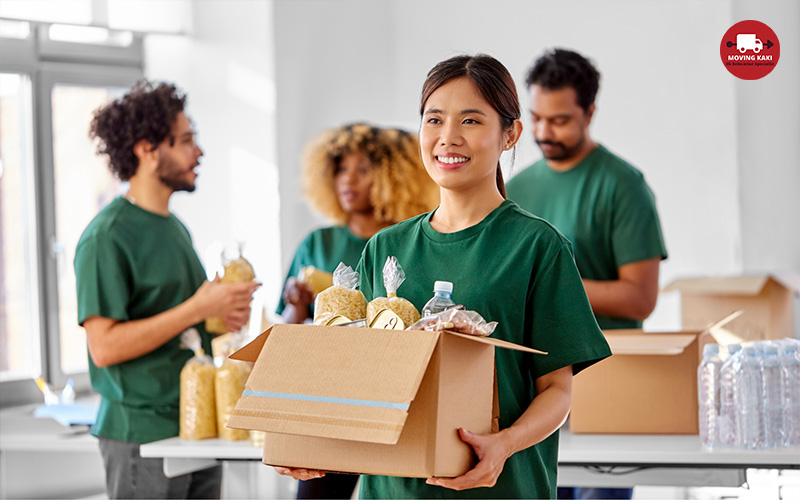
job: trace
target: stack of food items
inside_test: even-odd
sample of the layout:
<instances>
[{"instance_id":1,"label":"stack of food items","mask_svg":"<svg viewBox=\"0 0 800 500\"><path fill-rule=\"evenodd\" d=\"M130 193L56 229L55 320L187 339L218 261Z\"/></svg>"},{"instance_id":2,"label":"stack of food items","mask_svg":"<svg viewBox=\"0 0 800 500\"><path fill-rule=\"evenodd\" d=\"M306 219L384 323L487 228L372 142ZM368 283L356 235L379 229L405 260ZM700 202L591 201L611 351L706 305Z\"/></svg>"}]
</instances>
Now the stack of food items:
<instances>
[{"instance_id":1,"label":"stack of food items","mask_svg":"<svg viewBox=\"0 0 800 500\"><path fill-rule=\"evenodd\" d=\"M318 293L315 303L314 324L329 326L337 325L358 326L368 326L375 329L453 330L458 332L481 336L490 336L497 324L497 322L486 322L476 311L468 311L461 305L454 305L444 310L428 314L423 318L411 302L397 295L397 290L406 278L405 273L395 256L388 257L383 269L383 278L387 296L375 298L367 304L364 295L358 290L360 279L359 274L341 262L332 275L333 286Z\"/></svg>"},{"instance_id":2,"label":"stack of food items","mask_svg":"<svg viewBox=\"0 0 800 500\"><path fill-rule=\"evenodd\" d=\"M226 440L235 441L244 440L251 437L248 431L227 428L226 425L236 403L243 392L252 367L250 363L229 359L228 356L244 344L245 334L243 330L224 339L221 347L222 353L220 366L217 367L211 357L204 353L198 332L194 329L189 329L180 336L184 346L194 351L195 355L185 364L180 376L180 438L187 440L199 440L219 437Z\"/></svg>"},{"instance_id":3,"label":"stack of food items","mask_svg":"<svg viewBox=\"0 0 800 500\"><path fill-rule=\"evenodd\" d=\"M223 334L212 340L212 347L215 351L215 359L221 360L217 363L203 351L199 334L195 329L189 329L180 336L184 346L192 350L196 354L185 365L181 372L180 409L180 438L188 440L198 440L218 437L232 441L244 440L251 437L248 431L227 428L226 425L236 403L243 393L245 384L251 370L251 364L229 359L227 356L243 345L245 340L245 330L230 333L222 318L208 318L205 324L206 330L212 333ZM240 244L237 257L227 260L223 256L224 273L220 281L226 283L252 282L256 277L252 266L242 255L242 249Z\"/></svg>"}]
</instances>

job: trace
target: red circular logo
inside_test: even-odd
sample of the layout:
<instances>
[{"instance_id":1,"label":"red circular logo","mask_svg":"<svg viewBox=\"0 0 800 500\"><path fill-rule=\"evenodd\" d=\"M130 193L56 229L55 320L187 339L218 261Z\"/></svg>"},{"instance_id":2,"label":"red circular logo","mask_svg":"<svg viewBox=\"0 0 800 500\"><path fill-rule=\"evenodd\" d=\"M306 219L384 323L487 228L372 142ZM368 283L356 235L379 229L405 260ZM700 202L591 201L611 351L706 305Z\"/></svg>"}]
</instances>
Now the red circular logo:
<instances>
[{"instance_id":1,"label":"red circular logo","mask_svg":"<svg viewBox=\"0 0 800 500\"><path fill-rule=\"evenodd\" d=\"M780 55L780 44L774 31L766 24L753 20L746 20L735 24L729 28L723 37L720 47L720 55L725 68L736 77L746 80L755 80L763 77L770 73L776 66Z\"/></svg>"}]
</instances>

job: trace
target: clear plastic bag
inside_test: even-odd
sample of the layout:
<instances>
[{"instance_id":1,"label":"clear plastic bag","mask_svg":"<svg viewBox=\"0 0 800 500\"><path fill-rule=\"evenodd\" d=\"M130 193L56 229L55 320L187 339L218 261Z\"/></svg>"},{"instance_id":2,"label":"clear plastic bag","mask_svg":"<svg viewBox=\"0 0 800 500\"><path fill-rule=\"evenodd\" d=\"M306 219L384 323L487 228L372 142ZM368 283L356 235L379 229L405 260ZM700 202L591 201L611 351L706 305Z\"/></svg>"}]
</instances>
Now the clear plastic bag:
<instances>
[{"instance_id":1,"label":"clear plastic bag","mask_svg":"<svg viewBox=\"0 0 800 500\"><path fill-rule=\"evenodd\" d=\"M388 309L394 312L403 322L405 326L416 323L420 318L420 313L412 303L404 298L398 297L396 292L400 285L404 282L406 277L404 271L394 256L388 256L383 269L383 275L384 285L387 292L387 297L378 297L372 300L367 306L367 323L371 324L380 311L384 309Z\"/></svg>"},{"instance_id":2,"label":"clear plastic bag","mask_svg":"<svg viewBox=\"0 0 800 500\"><path fill-rule=\"evenodd\" d=\"M215 378L216 370L211 357L205 354L201 346L200 336L196 329L190 328L181 334L182 345L192 350L195 354L185 365L181 371L180 380L180 438L187 440L199 440L217 437L217 429L215 399Z\"/></svg>"},{"instance_id":3,"label":"clear plastic bag","mask_svg":"<svg viewBox=\"0 0 800 500\"><path fill-rule=\"evenodd\" d=\"M252 368L252 363L230 359L229 355L239 349L244 343L246 330L242 330L229 338L227 345L222 348L224 353L222 364L216 371L215 378L215 388L217 431L220 438L231 441L245 440L249 438L249 431L240 429L233 429L226 426L237 402L241 397Z\"/></svg>"},{"instance_id":4,"label":"clear plastic bag","mask_svg":"<svg viewBox=\"0 0 800 500\"><path fill-rule=\"evenodd\" d=\"M422 330L433 331L448 330L471 335L480 336L490 336L494 331L498 323L493 321L487 323L478 312L465 310L464 311L463 306L454 306L443 311L429 316L424 317L407 329L412 330Z\"/></svg>"},{"instance_id":5,"label":"clear plastic bag","mask_svg":"<svg viewBox=\"0 0 800 500\"><path fill-rule=\"evenodd\" d=\"M238 256L231 259L226 259L224 253L222 257L224 264L224 272L219 282L226 283L252 282L255 278L254 270L250 262L245 259L242 255L242 245L240 244L238 248ZM205 323L206 329L209 333L222 334L230 332L222 318L217 317L207 318Z\"/></svg>"},{"instance_id":6,"label":"clear plastic bag","mask_svg":"<svg viewBox=\"0 0 800 500\"><path fill-rule=\"evenodd\" d=\"M366 318L366 300L362 292L357 289L361 283L358 273L341 262L333 273L333 286L319 293L315 299L314 310L314 324L323 324L334 316L342 316L352 321Z\"/></svg>"}]
</instances>

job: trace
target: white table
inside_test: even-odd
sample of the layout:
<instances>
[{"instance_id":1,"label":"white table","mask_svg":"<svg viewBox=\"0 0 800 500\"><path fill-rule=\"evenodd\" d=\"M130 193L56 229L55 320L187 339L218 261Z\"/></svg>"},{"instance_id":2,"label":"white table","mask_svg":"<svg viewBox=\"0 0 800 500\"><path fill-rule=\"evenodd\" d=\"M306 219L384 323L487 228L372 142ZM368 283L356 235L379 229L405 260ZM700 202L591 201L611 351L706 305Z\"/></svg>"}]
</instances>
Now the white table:
<instances>
[{"instance_id":1,"label":"white table","mask_svg":"<svg viewBox=\"0 0 800 500\"><path fill-rule=\"evenodd\" d=\"M744 471L749 468L778 469L800 469L800 450L747 451L725 450L709 452L702 449L698 436L666 435L603 435L573 434L562 429L560 443L558 485L576 486L631 487L637 485L662 486L740 486L744 481ZM216 439L197 441L182 441L177 437L141 446L141 456L163 457L165 473L169 476L184 474L223 462L226 467L222 498L256 498L273 495L277 498L290 498L295 486L291 479L278 475L270 468L260 464L262 450L245 441L232 443ZM267 474L267 487L262 486L265 480L254 481L252 473Z\"/></svg>"},{"instance_id":2,"label":"white table","mask_svg":"<svg viewBox=\"0 0 800 500\"><path fill-rule=\"evenodd\" d=\"M91 496L103 493L105 489L104 469L96 438L90 434L87 426L66 427L49 418L34 418L33 413L37 405L26 405L0 410L0 498L77 498ZM44 473L46 480L41 480Z\"/></svg>"},{"instance_id":3,"label":"white table","mask_svg":"<svg viewBox=\"0 0 800 500\"><path fill-rule=\"evenodd\" d=\"M630 487L637 485L658 486L741 486L745 481L745 470L750 469L800 469L800 449L763 450L753 451L723 449L711 451L704 450L697 435L623 435L575 434L562 430L560 440L558 485L579 486Z\"/></svg>"}]
</instances>

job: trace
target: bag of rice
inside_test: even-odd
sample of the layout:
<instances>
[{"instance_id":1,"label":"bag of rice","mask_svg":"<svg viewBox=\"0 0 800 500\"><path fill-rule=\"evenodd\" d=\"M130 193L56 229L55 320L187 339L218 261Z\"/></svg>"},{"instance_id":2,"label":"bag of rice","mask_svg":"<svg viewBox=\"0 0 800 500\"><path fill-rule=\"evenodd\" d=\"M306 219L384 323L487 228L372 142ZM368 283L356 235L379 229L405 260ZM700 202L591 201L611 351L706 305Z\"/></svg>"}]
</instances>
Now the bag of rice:
<instances>
[{"instance_id":1,"label":"bag of rice","mask_svg":"<svg viewBox=\"0 0 800 500\"><path fill-rule=\"evenodd\" d=\"M231 359L227 357L243 345L246 329L230 336L224 351L222 365L216 370L215 379L215 388L217 431L220 438L231 441L245 440L249 438L249 431L240 429L234 429L226 427L228 421L238 400L241 397L252 368L251 363Z\"/></svg>"},{"instance_id":2,"label":"bag of rice","mask_svg":"<svg viewBox=\"0 0 800 500\"><path fill-rule=\"evenodd\" d=\"M192 350L196 354L187 361L180 374L180 438L186 440L198 440L217 437L217 430L214 381L216 369L210 356L206 355L201 346L200 336L196 329L191 328L181 333L181 341L183 346Z\"/></svg>"},{"instance_id":3,"label":"bag of rice","mask_svg":"<svg viewBox=\"0 0 800 500\"><path fill-rule=\"evenodd\" d=\"M223 283L229 283L250 282L256 279L252 265L242 255L242 245L240 244L238 250L238 257L228 260L224 265L224 271L223 275L219 280ZM222 334L230 332L222 318L213 317L205 320L206 330L210 333Z\"/></svg>"},{"instance_id":4,"label":"bag of rice","mask_svg":"<svg viewBox=\"0 0 800 500\"><path fill-rule=\"evenodd\" d=\"M333 286L324 290L317 295L314 305L314 324L323 324L333 316L342 316L352 321L366 318L366 300L362 292L357 289L361 283L358 273L341 262L333 273Z\"/></svg>"},{"instance_id":5,"label":"bag of rice","mask_svg":"<svg viewBox=\"0 0 800 500\"><path fill-rule=\"evenodd\" d=\"M394 256L388 256L383 269L383 275L384 285L387 292L387 297L377 297L370 302L367 307L367 323L371 325L382 309L388 309L392 311L400 317L404 324L403 328L417 322L420 318L420 313L411 302L403 298L397 296L397 290L401 284L405 281L405 275L404 271Z\"/></svg>"}]
</instances>

